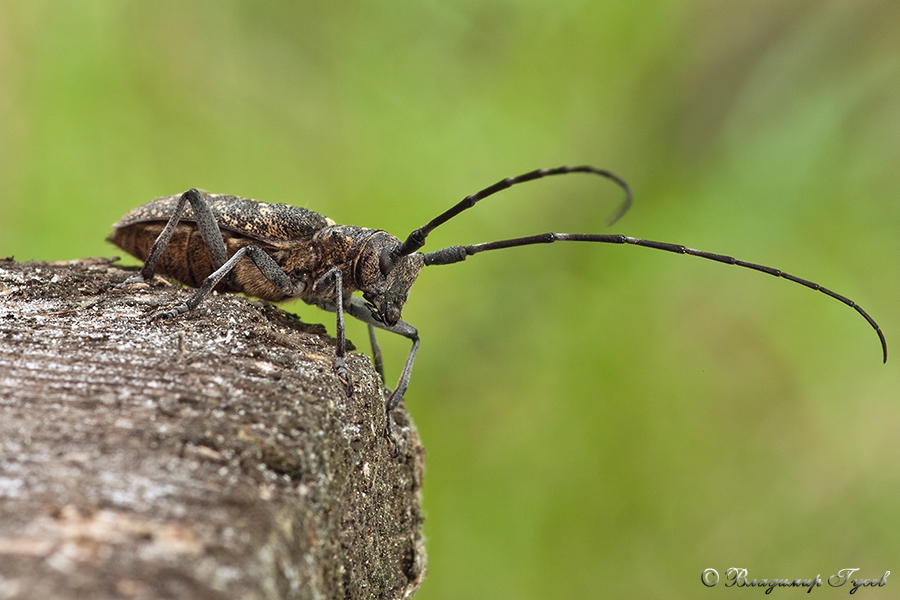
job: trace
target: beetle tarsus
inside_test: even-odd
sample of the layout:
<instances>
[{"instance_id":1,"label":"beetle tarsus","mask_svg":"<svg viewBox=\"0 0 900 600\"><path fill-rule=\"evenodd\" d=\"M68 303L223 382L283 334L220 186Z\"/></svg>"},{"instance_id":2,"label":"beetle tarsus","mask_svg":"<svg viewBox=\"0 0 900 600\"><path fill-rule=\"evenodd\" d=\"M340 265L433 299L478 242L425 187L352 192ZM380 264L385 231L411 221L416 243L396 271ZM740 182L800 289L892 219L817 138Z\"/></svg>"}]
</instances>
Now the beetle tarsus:
<instances>
[{"instance_id":1,"label":"beetle tarsus","mask_svg":"<svg viewBox=\"0 0 900 600\"><path fill-rule=\"evenodd\" d=\"M188 306L185 304L181 304L169 310L156 313L150 317L150 321L152 322L160 320L169 320L173 319L189 310Z\"/></svg>"},{"instance_id":2,"label":"beetle tarsus","mask_svg":"<svg viewBox=\"0 0 900 600\"><path fill-rule=\"evenodd\" d=\"M386 412L386 423L384 431L385 437L391 446L391 456L395 458L399 455L399 444L392 432L391 422L392 424L391 412Z\"/></svg>"},{"instance_id":3,"label":"beetle tarsus","mask_svg":"<svg viewBox=\"0 0 900 600\"><path fill-rule=\"evenodd\" d=\"M334 369L338 378L346 388L346 394L348 398L353 395L354 388L345 359L340 356L336 356L334 363Z\"/></svg>"},{"instance_id":4,"label":"beetle tarsus","mask_svg":"<svg viewBox=\"0 0 900 600\"><path fill-rule=\"evenodd\" d=\"M141 274L137 274L129 277L120 283L113 286L112 287L116 289L123 289L127 286L131 284L142 283L147 283L147 281Z\"/></svg>"}]
</instances>

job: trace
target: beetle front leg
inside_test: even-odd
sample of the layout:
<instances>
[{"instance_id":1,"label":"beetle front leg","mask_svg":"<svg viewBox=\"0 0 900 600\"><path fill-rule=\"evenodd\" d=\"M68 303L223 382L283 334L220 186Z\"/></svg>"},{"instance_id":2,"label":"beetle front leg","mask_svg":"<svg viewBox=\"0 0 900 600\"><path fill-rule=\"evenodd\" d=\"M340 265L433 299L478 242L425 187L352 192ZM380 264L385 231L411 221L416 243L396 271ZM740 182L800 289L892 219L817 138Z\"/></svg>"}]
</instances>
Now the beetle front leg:
<instances>
[{"instance_id":1,"label":"beetle front leg","mask_svg":"<svg viewBox=\"0 0 900 600\"><path fill-rule=\"evenodd\" d=\"M369 323L368 328L370 343L372 350L373 365L377 373L381 378L382 384L386 384L383 365L383 357L376 336L375 327Z\"/></svg>"},{"instance_id":2,"label":"beetle front leg","mask_svg":"<svg viewBox=\"0 0 900 600\"><path fill-rule=\"evenodd\" d=\"M396 451L398 447L397 442L392 433L391 428L392 419L390 415L402 399L408 386L413 366L419 346L420 340L416 328L402 320L392 326L387 325L375 318L370 307L359 298L353 297L347 307L347 312L357 319L369 325L371 337L374 341L374 331L370 328L377 327L401 335L412 341L412 346L397 385L388 398L385 405L386 419L385 435L391 441ZM376 359L376 367L380 360L380 350ZM383 372L379 374L384 380Z\"/></svg>"}]
</instances>

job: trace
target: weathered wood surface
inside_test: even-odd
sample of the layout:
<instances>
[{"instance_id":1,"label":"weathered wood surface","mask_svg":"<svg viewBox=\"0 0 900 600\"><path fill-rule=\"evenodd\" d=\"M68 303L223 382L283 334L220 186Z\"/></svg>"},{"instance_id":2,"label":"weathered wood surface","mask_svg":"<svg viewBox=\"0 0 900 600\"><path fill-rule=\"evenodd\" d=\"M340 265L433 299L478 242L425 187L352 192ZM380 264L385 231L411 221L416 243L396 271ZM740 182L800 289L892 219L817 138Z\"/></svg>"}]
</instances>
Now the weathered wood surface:
<instances>
[{"instance_id":1,"label":"weathered wood surface","mask_svg":"<svg viewBox=\"0 0 900 600\"><path fill-rule=\"evenodd\" d=\"M143 598L401 598L411 596L421 583L425 564L420 503L424 450L404 408L395 412L400 455L393 458L384 436L384 391L366 355L348 356L356 392L349 399L331 368L335 345L320 326L308 326L274 307L232 295L210 296L196 311L171 322L148 322L148 316L184 300L189 291L161 282L108 289L130 275L102 258L62 263L19 263L0 259L0 599Z\"/></svg>"}]
</instances>

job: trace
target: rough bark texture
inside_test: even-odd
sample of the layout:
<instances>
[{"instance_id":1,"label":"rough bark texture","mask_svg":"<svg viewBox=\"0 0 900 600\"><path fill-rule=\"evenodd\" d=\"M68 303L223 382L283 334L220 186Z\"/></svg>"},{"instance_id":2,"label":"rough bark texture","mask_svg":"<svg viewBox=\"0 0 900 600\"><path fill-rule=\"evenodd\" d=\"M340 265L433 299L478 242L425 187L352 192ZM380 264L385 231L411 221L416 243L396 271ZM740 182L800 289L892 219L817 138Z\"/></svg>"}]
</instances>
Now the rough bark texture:
<instances>
[{"instance_id":1,"label":"rough bark texture","mask_svg":"<svg viewBox=\"0 0 900 600\"><path fill-rule=\"evenodd\" d=\"M423 579L425 559L420 502L424 452L405 409L396 411L397 458L384 438L384 390L366 355L348 356L356 391L349 399L332 370L334 343L321 326L308 326L275 307L228 294L209 297L197 310L170 322L148 322L148 315L183 301L189 292L161 281L110 290L129 274L102 258L60 263L20 263L0 259L0 599L143 598L403 598L412 595Z\"/></svg>"}]
</instances>

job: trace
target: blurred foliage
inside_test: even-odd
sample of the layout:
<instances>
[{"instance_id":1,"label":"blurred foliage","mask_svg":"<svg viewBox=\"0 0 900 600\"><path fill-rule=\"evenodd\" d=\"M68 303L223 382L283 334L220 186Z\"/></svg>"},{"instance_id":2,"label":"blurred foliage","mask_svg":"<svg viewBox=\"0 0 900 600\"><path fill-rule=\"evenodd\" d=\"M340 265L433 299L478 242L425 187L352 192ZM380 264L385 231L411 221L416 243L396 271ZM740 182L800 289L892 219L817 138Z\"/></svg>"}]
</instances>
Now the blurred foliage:
<instances>
[{"instance_id":1,"label":"blurred foliage","mask_svg":"<svg viewBox=\"0 0 900 600\"><path fill-rule=\"evenodd\" d=\"M247 0L53 3L42 0L0 4L0 256L52 260L117 253L103 241L113 221L140 202L193 187L306 206L343 223L382 228L402 237L467 194L508 176L540 167L585 163L609 168L628 179L637 194L634 209L613 228L619 233L674 242L776 266L822 283L862 303L890 335L900 326L896 310L900 215L900 4L886 0L637 1L253 2ZM747 567L752 577L807 577L859 566L863 576L880 577L900 554L897 362L882 367L875 335L851 309L814 292L747 270L631 247L560 244L483 254L461 265L425 269L404 314L421 331L423 343L407 400L429 450L425 495L430 572L419 598L690 598L702 593L701 570ZM502 193L433 234L428 248L550 231L599 231L619 200L616 188L598 179L575 175L530 184ZM391 378L398 373L408 344L382 335ZM331 322L333 317L301 304L287 305L307 320ZM355 326L350 333L362 345L366 332Z\"/></svg>"}]
</instances>

